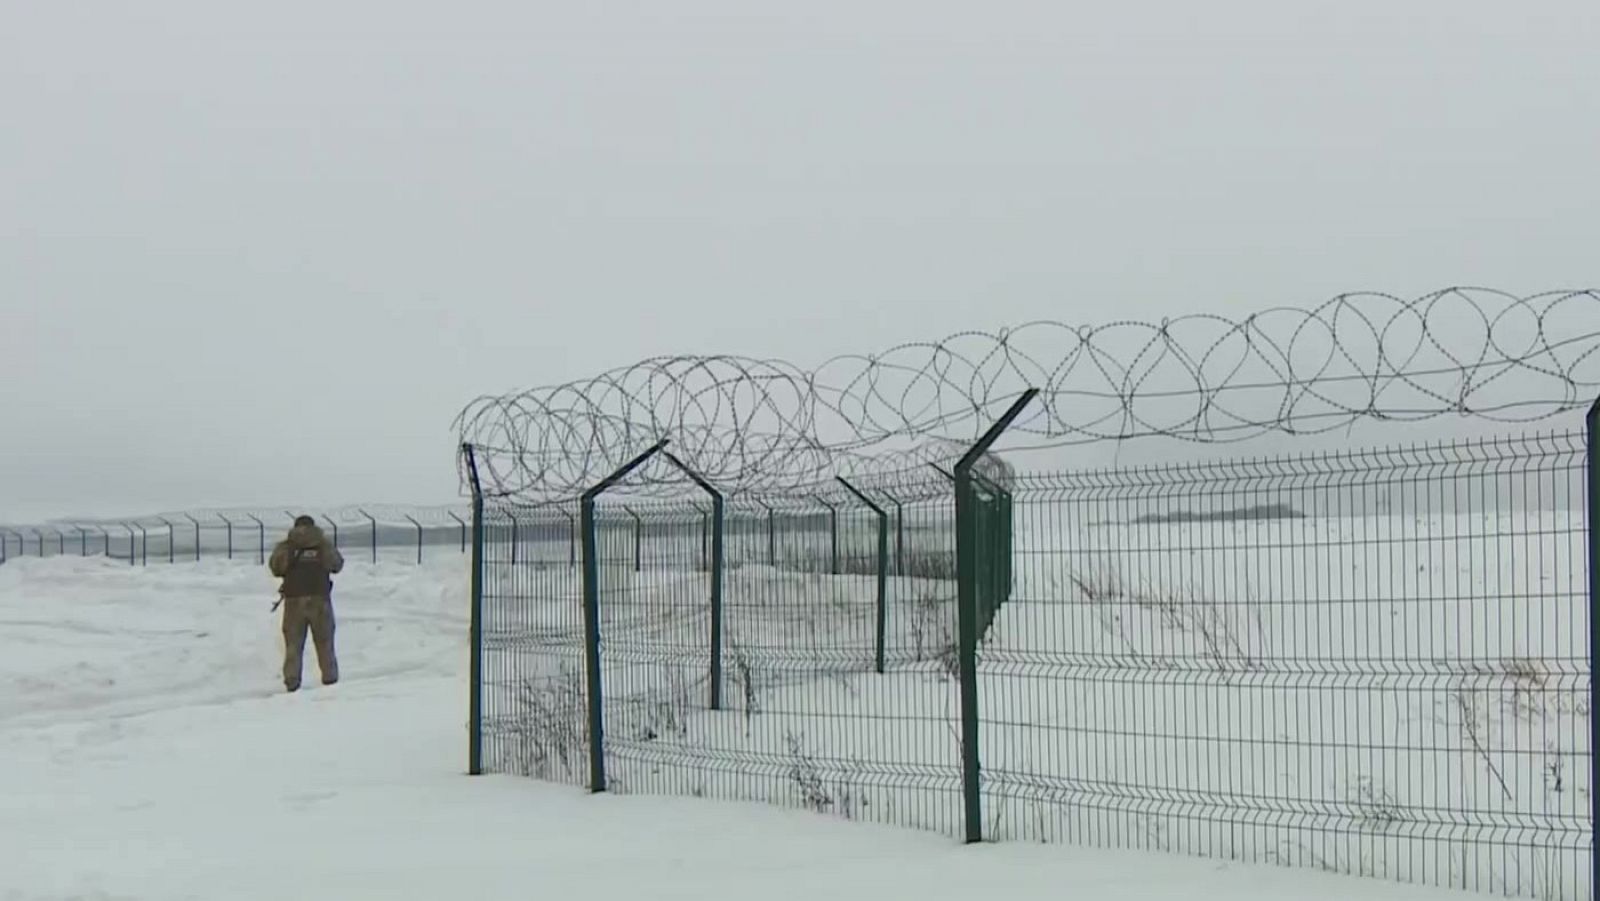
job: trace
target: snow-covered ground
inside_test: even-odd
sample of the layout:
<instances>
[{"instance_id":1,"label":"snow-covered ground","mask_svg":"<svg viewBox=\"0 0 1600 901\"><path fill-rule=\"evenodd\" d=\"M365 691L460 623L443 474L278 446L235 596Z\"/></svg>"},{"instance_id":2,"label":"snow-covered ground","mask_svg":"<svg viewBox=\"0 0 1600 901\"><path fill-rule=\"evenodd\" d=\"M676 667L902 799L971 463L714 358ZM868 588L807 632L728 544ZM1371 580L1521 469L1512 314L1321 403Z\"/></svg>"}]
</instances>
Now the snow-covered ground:
<instances>
[{"instance_id":1,"label":"snow-covered ground","mask_svg":"<svg viewBox=\"0 0 1600 901\"><path fill-rule=\"evenodd\" d=\"M1464 897L1456 892L1271 866L1247 866L1195 857L1012 843L964 847L943 836L756 804L639 796L590 796L576 789L513 776L466 777L466 561L441 557L425 567L352 562L336 589L343 682L330 690L315 683L293 697L279 691L277 619L267 612L273 592L262 568L220 561L133 568L97 557L11 560L0 573L0 899L278 899L287 894L341 899L590 897L732 899L844 896L970 899L999 892L1008 898L1446 899Z\"/></svg>"}]
</instances>

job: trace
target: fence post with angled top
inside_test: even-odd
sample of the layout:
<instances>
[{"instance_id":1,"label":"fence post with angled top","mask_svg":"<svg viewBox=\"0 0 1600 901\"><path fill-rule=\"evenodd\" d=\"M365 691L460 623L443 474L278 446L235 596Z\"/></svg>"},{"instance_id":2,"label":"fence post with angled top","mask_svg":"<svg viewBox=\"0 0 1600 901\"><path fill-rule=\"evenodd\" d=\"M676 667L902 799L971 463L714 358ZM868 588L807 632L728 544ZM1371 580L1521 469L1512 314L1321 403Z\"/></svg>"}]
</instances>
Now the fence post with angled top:
<instances>
[{"instance_id":1,"label":"fence post with angled top","mask_svg":"<svg viewBox=\"0 0 1600 901\"><path fill-rule=\"evenodd\" d=\"M265 526L263 521L252 514L247 514L247 518L255 522L258 528L258 564L263 565L267 562L267 558L265 534Z\"/></svg>"},{"instance_id":2,"label":"fence post with angled top","mask_svg":"<svg viewBox=\"0 0 1600 901\"><path fill-rule=\"evenodd\" d=\"M417 563L419 566L423 564L424 530L420 522L410 515L406 513L405 518L417 529Z\"/></svg>"},{"instance_id":3,"label":"fence post with angled top","mask_svg":"<svg viewBox=\"0 0 1600 901\"><path fill-rule=\"evenodd\" d=\"M711 557L709 565L711 581L710 594L710 671L709 704L711 710L720 710L722 706L723 586L723 576L725 557L725 502L723 494L673 454L663 451L662 456L712 498ZM702 516L702 557L704 554L704 516Z\"/></svg>"},{"instance_id":4,"label":"fence post with angled top","mask_svg":"<svg viewBox=\"0 0 1600 901\"><path fill-rule=\"evenodd\" d=\"M888 533L888 515L886 510L841 476L835 478L850 492L875 513L878 519L877 538L875 670L880 674L885 673L885 658L887 607Z\"/></svg>"},{"instance_id":5,"label":"fence post with angled top","mask_svg":"<svg viewBox=\"0 0 1600 901\"><path fill-rule=\"evenodd\" d=\"M369 521L370 525L371 560L375 566L378 561L378 524L375 518L373 517L363 509L358 508L358 512Z\"/></svg>"},{"instance_id":6,"label":"fence post with angled top","mask_svg":"<svg viewBox=\"0 0 1600 901\"><path fill-rule=\"evenodd\" d=\"M979 727L977 653L980 632L978 604L980 589L978 579L981 551L978 502L972 469L1039 391L1029 388L962 457L951 473L955 486L958 599L958 643L965 838L968 843L982 842L981 770L979 756Z\"/></svg>"},{"instance_id":7,"label":"fence post with angled top","mask_svg":"<svg viewBox=\"0 0 1600 901\"><path fill-rule=\"evenodd\" d=\"M597 527L594 510L594 500L666 447L667 441L662 440L628 462L607 477L583 492L580 498L581 533L583 545L582 585L585 637L585 651L590 741L590 791L595 793L606 791L603 694L600 643L599 579Z\"/></svg>"}]
</instances>

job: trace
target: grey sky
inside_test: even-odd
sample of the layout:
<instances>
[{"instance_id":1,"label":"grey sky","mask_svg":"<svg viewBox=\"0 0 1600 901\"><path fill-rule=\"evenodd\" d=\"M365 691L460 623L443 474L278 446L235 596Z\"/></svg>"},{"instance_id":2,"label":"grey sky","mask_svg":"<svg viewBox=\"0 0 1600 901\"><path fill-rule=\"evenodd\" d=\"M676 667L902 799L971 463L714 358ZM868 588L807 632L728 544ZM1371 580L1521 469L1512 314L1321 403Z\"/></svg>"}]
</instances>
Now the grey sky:
<instances>
[{"instance_id":1,"label":"grey sky","mask_svg":"<svg viewBox=\"0 0 1600 901\"><path fill-rule=\"evenodd\" d=\"M567 379L662 352L732 352L807 361L1040 317L1089 322L1316 302L1351 289L1414 294L1455 283L1522 291L1595 286L1600 190L1600 5L1592 1L1395 3L1391 0L1068 3L835 2L517 3L40 3L0 1L0 520L202 505L436 501L455 496L451 418L474 395Z\"/></svg>"}]
</instances>

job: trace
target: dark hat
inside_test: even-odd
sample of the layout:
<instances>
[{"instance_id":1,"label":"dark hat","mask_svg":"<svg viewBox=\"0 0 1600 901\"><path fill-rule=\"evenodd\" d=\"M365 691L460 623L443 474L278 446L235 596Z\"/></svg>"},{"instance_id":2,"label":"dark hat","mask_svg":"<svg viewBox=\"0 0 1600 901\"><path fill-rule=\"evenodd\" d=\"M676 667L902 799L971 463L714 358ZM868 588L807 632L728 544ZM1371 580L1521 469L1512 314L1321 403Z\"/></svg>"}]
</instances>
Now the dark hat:
<instances>
[{"instance_id":1,"label":"dark hat","mask_svg":"<svg viewBox=\"0 0 1600 901\"><path fill-rule=\"evenodd\" d=\"M315 525L315 520L310 515L300 515L295 518L294 523L295 527L309 527Z\"/></svg>"}]
</instances>

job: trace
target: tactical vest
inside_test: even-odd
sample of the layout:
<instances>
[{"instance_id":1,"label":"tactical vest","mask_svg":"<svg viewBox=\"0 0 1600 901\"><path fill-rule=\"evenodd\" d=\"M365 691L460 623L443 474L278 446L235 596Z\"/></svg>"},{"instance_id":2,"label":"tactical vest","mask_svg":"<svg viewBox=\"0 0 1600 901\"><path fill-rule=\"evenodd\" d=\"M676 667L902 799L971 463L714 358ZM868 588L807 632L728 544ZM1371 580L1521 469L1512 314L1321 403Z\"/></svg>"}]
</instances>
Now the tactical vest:
<instances>
[{"instance_id":1,"label":"tactical vest","mask_svg":"<svg viewBox=\"0 0 1600 901\"><path fill-rule=\"evenodd\" d=\"M287 597L318 597L330 594L332 585L321 549L317 547L293 549L282 586L282 596Z\"/></svg>"}]
</instances>

